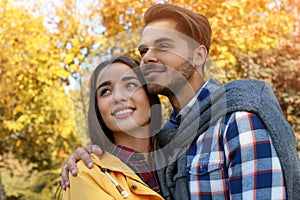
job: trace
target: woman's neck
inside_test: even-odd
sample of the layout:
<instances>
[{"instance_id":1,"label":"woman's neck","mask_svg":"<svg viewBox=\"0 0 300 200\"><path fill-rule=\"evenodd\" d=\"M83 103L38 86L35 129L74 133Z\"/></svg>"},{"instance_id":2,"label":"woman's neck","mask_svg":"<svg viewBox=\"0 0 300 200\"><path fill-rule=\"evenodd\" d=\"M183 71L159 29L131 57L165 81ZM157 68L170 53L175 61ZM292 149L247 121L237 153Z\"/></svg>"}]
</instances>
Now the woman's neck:
<instances>
[{"instance_id":1,"label":"woman's neck","mask_svg":"<svg viewBox=\"0 0 300 200\"><path fill-rule=\"evenodd\" d=\"M125 146L134 150L141 153L146 153L150 151L151 150L151 146L149 136L149 126L144 126L146 127L140 127L133 130L130 130L126 132L122 132L114 133L114 143L117 145Z\"/></svg>"}]
</instances>

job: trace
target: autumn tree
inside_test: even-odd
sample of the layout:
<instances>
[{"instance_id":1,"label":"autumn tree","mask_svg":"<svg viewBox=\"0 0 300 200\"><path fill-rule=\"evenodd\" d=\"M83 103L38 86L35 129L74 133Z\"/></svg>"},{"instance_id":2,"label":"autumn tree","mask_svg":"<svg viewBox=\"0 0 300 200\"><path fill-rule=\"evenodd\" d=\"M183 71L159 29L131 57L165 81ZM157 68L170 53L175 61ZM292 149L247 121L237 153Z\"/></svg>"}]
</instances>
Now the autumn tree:
<instances>
[{"instance_id":1,"label":"autumn tree","mask_svg":"<svg viewBox=\"0 0 300 200\"><path fill-rule=\"evenodd\" d=\"M10 152L17 158L34 164L38 170L55 169L62 163L62 159L80 142L77 132L86 133L86 111L88 92L88 77L96 65L103 60L117 54L126 54L139 58L136 48L139 40L139 34L143 24L142 15L146 9L158 1L131 1L127 0L79 1L66 0L45 2L32 0L23 1L11 0L2 0L0 4L0 81L0 155ZM293 41L287 36L294 32L296 26L295 13L290 10L300 3L296 0L288 1L266 0L216 0L212 1L170 0L165 3L174 3L203 14L209 18L213 32L213 38L209 61L206 67L206 76L212 76L220 82L226 82L238 78L252 77L261 78L272 83L277 92L277 96L290 122L296 122L294 128L298 130L299 111L293 108L299 104L297 97L299 89L295 86L298 80L293 77L292 72L297 76L298 70L286 66L296 66L299 60L296 52L300 50L292 44L299 41ZM166 100L162 97L167 110L171 110ZM281 80L276 82L271 77ZM77 82L76 88L72 82ZM271 73L267 77L264 73Z\"/></svg>"},{"instance_id":2,"label":"autumn tree","mask_svg":"<svg viewBox=\"0 0 300 200\"><path fill-rule=\"evenodd\" d=\"M27 158L29 162L36 164L35 168L42 169L48 169L55 166L53 158L61 156L59 151L70 148L69 144L64 141L68 137L74 135L73 126L73 118L70 112L72 103L68 99L65 92L64 85L71 73L63 68L60 63L61 56L53 49L57 49L57 44L51 34L43 25L43 18L37 16L35 17L28 13L15 8L13 4L6 2L2 2L1 9L1 41L0 39L1 51L0 63L1 69L1 83L0 90L2 94L0 98L1 126L0 138L1 136L0 153L12 152L18 158L23 160Z\"/></svg>"},{"instance_id":3,"label":"autumn tree","mask_svg":"<svg viewBox=\"0 0 300 200\"><path fill-rule=\"evenodd\" d=\"M281 47L282 40L287 38L299 25L294 18L300 17L298 9L299 5L298 0L288 1L266 0L257 0L253 1L247 0L243 1L235 0L220 0L199 2L190 0L171 0L163 2L177 4L203 14L208 17L212 27L213 33L213 39L211 48L209 61L206 67L206 77L212 76L217 80L224 83L239 78L245 78L244 73L244 66L240 63L240 59L246 55L250 55L253 53L270 51L275 50ZM142 15L147 8L157 2L155 1L126 1L122 0L110 1L103 0L101 3L99 12L97 13L102 21L104 27L103 32L104 37L97 42L99 47L95 52L94 56L101 56L107 59L107 55L126 54L138 57L138 52L135 50L139 40L139 34L143 24ZM277 96L284 108L282 97ZM289 105L294 106L294 98ZM278 89L279 85L274 85L274 89ZM262 78L258 76L255 78Z\"/></svg>"},{"instance_id":4,"label":"autumn tree","mask_svg":"<svg viewBox=\"0 0 300 200\"><path fill-rule=\"evenodd\" d=\"M57 178L59 174L60 168L65 158L75 147L81 144L77 135L70 95L70 77L77 72L79 66L87 54L92 45L92 37L88 36L88 30L91 26L81 21L75 9L76 5L73 1L65 1L63 5L51 5L45 8L41 2L29 1L24 2L9 0L0 2L0 47L0 94L0 163L7 163L4 156L10 153L21 162L32 166L32 169L42 171L59 169L59 171L55 171ZM44 181L53 180L45 177Z\"/></svg>"},{"instance_id":5,"label":"autumn tree","mask_svg":"<svg viewBox=\"0 0 300 200\"><path fill-rule=\"evenodd\" d=\"M3 185L1 175L0 177L0 200L5 200L5 190Z\"/></svg>"},{"instance_id":6,"label":"autumn tree","mask_svg":"<svg viewBox=\"0 0 300 200\"><path fill-rule=\"evenodd\" d=\"M280 7L276 8L283 13L284 10L290 14L291 20L286 19L286 21L282 22L284 28L287 24L291 31L277 38L277 45L273 48L266 49L259 51L255 51L248 53L241 54L238 61L239 70L241 78L258 78L267 82L270 83L275 92L277 98L288 121L295 131L298 150L300 151L300 78L299 80L300 74L299 68L300 64L300 31L299 27L300 23L300 5L298 0L291 1L282 1Z\"/></svg>"},{"instance_id":7,"label":"autumn tree","mask_svg":"<svg viewBox=\"0 0 300 200\"><path fill-rule=\"evenodd\" d=\"M239 61L239 66L241 66L241 73L243 78L258 78L270 83L275 90L275 93L281 105L283 111L287 119L295 131L298 140L297 145L299 152L300 150L300 78L299 80L300 74L299 68L300 64L300 30L298 25L300 25L299 10L291 6L291 13L294 9L295 17L295 27L293 31L285 36L280 38L280 43L277 48L251 53L246 55L240 56Z\"/></svg>"},{"instance_id":8,"label":"autumn tree","mask_svg":"<svg viewBox=\"0 0 300 200\"><path fill-rule=\"evenodd\" d=\"M168 0L164 3L174 3L203 14L208 17L212 27L213 33L213 39L210 54L209 62L207 62L206 71L206 76L212 76L220 82L224 83L237 78L244 78L244 69L240 62L241 57L253 53L267 51L279 48L283 39L294 31L297 26L295 19L299 14L298 9L299 5L298 0L288 1L266 0L256 0L252 1L248 0L243 1L237 0L225 0L203 1L199 2L191 0ZM109 1L105 0L99 13L105 28L104 34L106 37L99 41L99 45L98 54L112 54L123 53L138 54L136 50L139 34L133 36L132 33L139 32L143 25L142 16L143 12L150 6L156 3L156 1L123 1L125 0ZM292 101L290 105L293 106Z\"/></svg>"}]
</instances>

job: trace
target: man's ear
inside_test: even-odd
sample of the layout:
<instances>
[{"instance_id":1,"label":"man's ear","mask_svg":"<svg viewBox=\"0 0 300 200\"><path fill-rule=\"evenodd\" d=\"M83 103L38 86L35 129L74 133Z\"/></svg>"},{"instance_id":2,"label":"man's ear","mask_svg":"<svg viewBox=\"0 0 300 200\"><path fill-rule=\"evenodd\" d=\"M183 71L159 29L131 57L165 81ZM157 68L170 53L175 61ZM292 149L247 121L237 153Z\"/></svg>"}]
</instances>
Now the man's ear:
<instances>
[{"instance_id":1,"label":"man's ear","mask_svg":"<svg viewBox=\"0 0 300 200\"><path fill-rule=\"evenodd\" d=\"M193 64L196 66L204 66L202 65L206 62L207 54L207 50L205 46L204 45L200 45L200 46L194 49L193 56Z\"/></svg>"}]
</instances>

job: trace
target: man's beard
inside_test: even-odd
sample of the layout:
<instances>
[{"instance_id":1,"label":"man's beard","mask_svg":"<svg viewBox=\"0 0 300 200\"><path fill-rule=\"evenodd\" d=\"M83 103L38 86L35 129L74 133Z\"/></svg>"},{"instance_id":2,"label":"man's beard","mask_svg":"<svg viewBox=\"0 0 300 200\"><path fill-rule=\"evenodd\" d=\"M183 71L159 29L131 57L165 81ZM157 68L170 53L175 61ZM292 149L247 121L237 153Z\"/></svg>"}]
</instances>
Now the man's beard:
<instances>
[{"instance_id":1,"label":"man's beard","mask_svg":"<svg viewBox=\"0 0 300 200\"><path fill-rule=\"evenodd\" d=\"M153 94L160 94L169 97L175 95L184 85L188 83L188 81L192 76L194 72L195 68L191 63L185 60L185 61L178 65L175 69L170 70L174 70L178 73L174 73L175 75L170 82L167 82L165 86L157 82L148 82L147 85L148 91ZM168 77L165 78L168 79Z\"/></svg>"}]
</instances>

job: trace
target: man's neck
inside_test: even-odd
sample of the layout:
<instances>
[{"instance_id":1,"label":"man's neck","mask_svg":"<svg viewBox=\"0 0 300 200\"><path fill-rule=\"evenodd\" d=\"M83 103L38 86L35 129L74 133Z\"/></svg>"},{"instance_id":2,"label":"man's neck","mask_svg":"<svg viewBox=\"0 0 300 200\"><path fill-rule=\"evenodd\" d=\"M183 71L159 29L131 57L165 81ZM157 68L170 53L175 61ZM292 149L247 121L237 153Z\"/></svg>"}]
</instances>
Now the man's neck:
<instances>
[{"instance_id":1,"label":"man's neck","mask_svg":"<svg viewBox=\"0 0 300 200\"><path fill-rule=\"evenodd\" d=\"M203 80L196 79L192 79L183 86L176 94L168 96L170 102L172 106L176 113L179 113L180 110L186 106L201 88L204 85L205 81Z\"/></svg>"}]
</instances>

